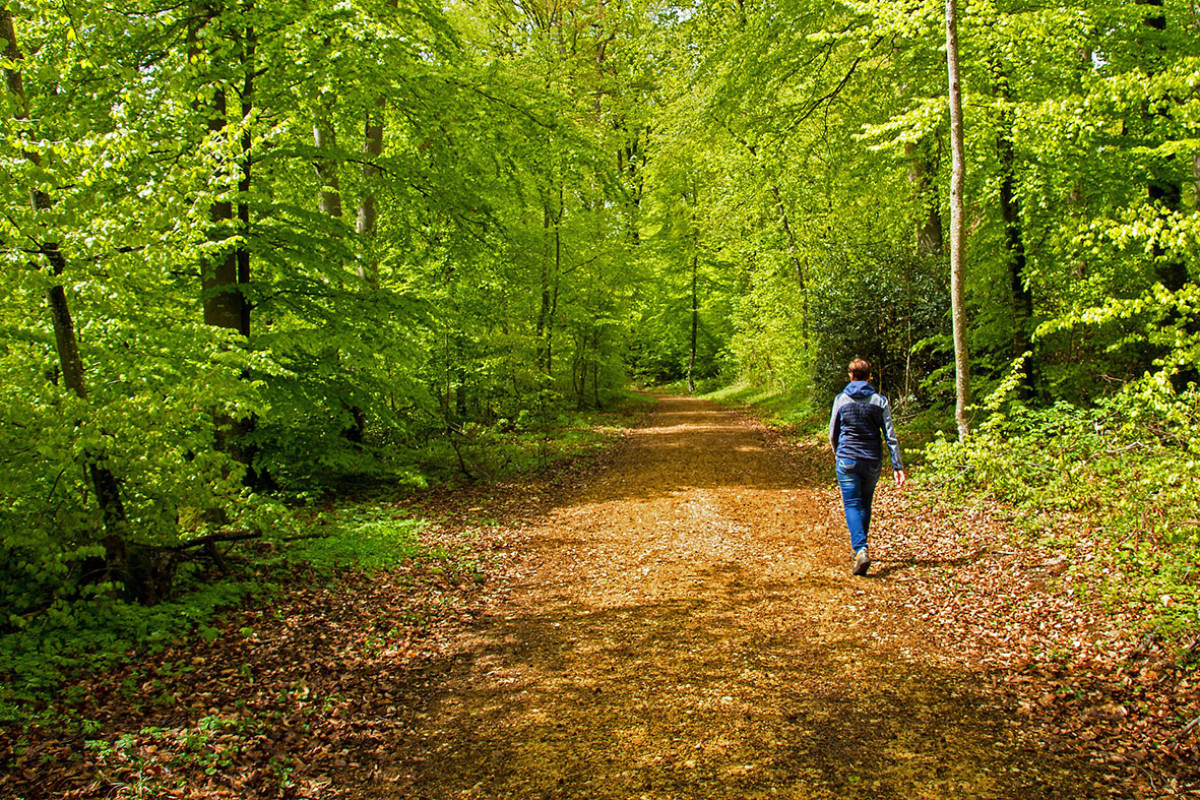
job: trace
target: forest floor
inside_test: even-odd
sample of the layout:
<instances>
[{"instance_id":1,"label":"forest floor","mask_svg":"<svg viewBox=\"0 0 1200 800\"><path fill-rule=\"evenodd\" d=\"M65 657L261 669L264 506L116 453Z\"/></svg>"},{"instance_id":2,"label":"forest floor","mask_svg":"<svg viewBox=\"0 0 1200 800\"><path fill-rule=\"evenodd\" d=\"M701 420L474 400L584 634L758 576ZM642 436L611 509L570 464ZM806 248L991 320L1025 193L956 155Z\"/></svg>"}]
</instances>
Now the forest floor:
<instances>
[{"instance_id":1,"label":"forest floor","mask_svg":"<svg viewBox=\"0 0 1200 800\"><path fill-rule=\"evenodd\" d=\"M828 452L817 443L794 445L738 412L695 399L666 398L597 463L541 481L421 495L396 507L432 519L431 540L475 559L480 573L418 563L399 571L295 588L270 609L247 609L226 620L217 641L189 643L91 684L76 708L98 731L90 744L35 728L12 754L0 790L4 797L306 797L470 799L499 798L730 798L1068 798L1196 796L1197 686L1154 638L1131 638L1129 621L1068 586L1062 556L1010 538L979 509L956 518L930 513L886 480L879 487L870 576L855 578Z\"/></svg>"}]
</instances>

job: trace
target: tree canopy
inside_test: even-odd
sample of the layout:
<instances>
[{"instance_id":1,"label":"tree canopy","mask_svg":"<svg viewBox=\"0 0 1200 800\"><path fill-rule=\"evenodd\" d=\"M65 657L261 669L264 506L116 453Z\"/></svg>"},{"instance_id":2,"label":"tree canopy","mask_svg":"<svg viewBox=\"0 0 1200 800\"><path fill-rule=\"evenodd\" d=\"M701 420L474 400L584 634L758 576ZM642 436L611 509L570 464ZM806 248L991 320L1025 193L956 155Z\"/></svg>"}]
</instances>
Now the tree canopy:
<instances>
[{"instance_id":1,"label":"tree canopy","mask_svg":"<svg viewBox=\"0 0 1200 800\"><path fill-rule=\"evenodd\" d=\"M731 2L424 0L111 2L10 0L0 7L4 91L0 95L0 256L7 278L0 293L1 597L12 625L61 598L114 590L144 601L164 596L179 552L261 529L272 491L303 492L348 475L421 483L438 459L494 431L536 428L566 409L604 407L631 381L747 381L824 393L836 389L851 356L866 356L900 411L944 407L954 399L948 253L950 140L943 3L921 0ZM976 0L958 9L966 173L964 192L966 333L978 391L1038 407L1124 393L1140 408L1196 429L1198 225L1200 25L1193 2L1093 0L1052 5Z\"/></svg>"}]
</instances>

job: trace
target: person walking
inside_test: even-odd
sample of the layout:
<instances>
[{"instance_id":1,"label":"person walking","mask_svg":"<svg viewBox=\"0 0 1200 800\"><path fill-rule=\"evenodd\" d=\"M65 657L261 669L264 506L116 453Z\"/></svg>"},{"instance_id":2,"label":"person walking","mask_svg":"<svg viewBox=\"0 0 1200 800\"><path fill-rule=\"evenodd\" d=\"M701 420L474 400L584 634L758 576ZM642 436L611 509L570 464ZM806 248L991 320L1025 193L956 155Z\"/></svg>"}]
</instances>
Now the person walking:
<instances>
[{"instance_id":1,"label":"person walking","mask_svg":"<svg viewBox=\"0 0 1200 800\"><path fill-rule=\"evenodd\" d=\"M834 400L829 428L830 442L835 455L837 478L841 492L853 556L853 575L865 576L871 564L868 553L868 540L874 491L881 473L883 460L883 442L887 444L897 485L903 488L906 477L888 400L871 385L871 364L857 357L849 363L849 383Z\"/></svg>"}]
</instances>

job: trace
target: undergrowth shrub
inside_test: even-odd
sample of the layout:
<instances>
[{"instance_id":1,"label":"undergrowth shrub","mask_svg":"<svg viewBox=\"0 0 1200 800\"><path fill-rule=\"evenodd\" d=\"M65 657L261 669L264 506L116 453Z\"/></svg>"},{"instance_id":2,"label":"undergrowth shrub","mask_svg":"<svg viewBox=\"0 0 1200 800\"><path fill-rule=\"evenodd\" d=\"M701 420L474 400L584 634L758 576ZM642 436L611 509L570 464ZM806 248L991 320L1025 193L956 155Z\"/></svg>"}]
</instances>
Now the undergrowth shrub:
<instances>
[{"instance_id":1,"label":"undergrowth shrub","mask_svg":"<svg viewBox=\"0 0 1200 800\"><path fill-rule=\"evenodd\" d=\"M845 386L847 364L855 357L867 358L873 366L875 386L899 407L912 399L925 403L937 400L944 389L929 388L945 381L936 375L938 365L946 361L937 348L943 347L947 308L942 284L945 266L940 259L916 257L901 251L874 247L848 248L828 252L823 258L822 278L814 284L809 302L820 311L811 318L811 382L817 396L831 398Z\"/></svg>"},{"instance_id":2,"label":"undergrowth shrub","mask_svg":"<svg viewBox=\"0 0 1200 800\"><path fill-rule=\"evenodd\" d=\"M119 662L136 649L153 649L194 632L204 635L207 623L219 609L234 605L248 596L269 591L268 585L253 581L232 580L201 584L175 601L146 606L99 596L86 600L58 601L18 630L0 635L0 723L9 722L28 716L29 704L45 698L70 676L84 672L95 674Z\"/></svg>"},{"instance_id":3,"label":"undergrowth shrub","mask_svg":"<svg viewBox=\"0 0 1200 800\"><path fill-rule=\"evenodd\" d=\"M424 546L417 537L425 522L397 517L389 504L349 503L339 512L316 514L307 509L296 509L280 520L276 538L260 542L255 549L240 551L234 562L234 574L218 577L194 561L181 564L180 591L175 599L150 606L126 602L98 592L85 598L61 598L45 609L21 619L20 625L0 632L0 723L28 717L30 707L49 698L65 682L83 673L98 673L139 651L150 650L192 635L208 640L220 634L210 623L220 610L231 608L249 597L276 593L279 582L302 564L324 579L332 579L338 570L377 571L394 568L413 558L449 558Z\"/></svg>"},{"instance_id":4,"label":"undergrowth shrub","mask_svg":"<svg viewBox=\"0 0 1200 800\"><path fill-rule=\"evenodd\" d=\"M231 543L220 559L202 555L198 549L179 561L173 596L152 606L122 601L111 584L96 583L63 592L71 570L66 558L48 559L11 535L0 536L0 723L30 719L34 708L44 707L63 685L85 674L96 674L136 653L189 636L215 637L214 616L253 595L270 595L302 569L304 575L334 581L345 572L376 572L394 569L412 561L435 562L435 571L477 581L482 572L468 553L447 552L425 545L418 535L427 523L397 516L394 482L372 500L358 494L327 505L328 495L320 492L287 495L287 499L248 496L238 518L249 530L262 531L262 538ZM598 415L564 411L549 403L545 414L526 414L486 426L464 427L460 451L471 472L485 478L542 468L556 462L595 453L612 430ZM193 510L179 518L193 536L221 533L219 523L207 523ZM28 575L41 569L59 581L50 592ZM451 451L422 454L450 466L456 454ZM0 528L0 533L18 529L11 514ZM96 552L82 550L76 561ZM454 470L443 465L444 479ZM432 474L429 461L420 466Z\"/></svg>"},{"instance_id":5,"label":"undergrowth shrub","mask_svg":"<svg viewBox=\"0 0 1200 800\"><path fill-rule=\"evenodd\" d=\"M1045 544L1069 551L1086 539L1097 546L1099 557L1087 567L1098 572L1107 600L1145 608L1147 625L1173 634L1200 628L1200 392L1173 393L1168 382L1152 376L1089 409L1061 402L1044 409L1032 409L1016 402L1000 410L1009 384L1001 387L989 405L991 414L964 443L939 438L927 448L929 468L925 475L950 503L990 498L1012 508L1021 527Z\"/></svg>"},{"instance_id":6,"label":"undergrowth shrub","mask_svg":"<svg viewBox=\"0 0 1200 800\"><path fill-rule=\"evenodd\" d=\"M287 560L292 561L301 560L310 564L320 573L328 573L337 568L355 568L366 571L378 571L394 567L425 551L417 535L426 525L425 521L390 517L384 508L368 506L343 512L335 522L321 526L322 535L296 541L289 549Z\"/></svg>"}]
</instances>

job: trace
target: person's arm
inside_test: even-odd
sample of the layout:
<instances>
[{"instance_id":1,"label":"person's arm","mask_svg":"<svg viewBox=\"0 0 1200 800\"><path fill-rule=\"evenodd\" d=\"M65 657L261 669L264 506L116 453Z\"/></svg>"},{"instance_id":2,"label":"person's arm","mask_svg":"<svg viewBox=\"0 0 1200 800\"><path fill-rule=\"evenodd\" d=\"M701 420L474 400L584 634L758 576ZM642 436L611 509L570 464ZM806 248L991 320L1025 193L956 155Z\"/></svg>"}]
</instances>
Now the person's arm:
<instances>
[{"instance_id":1,"label":"person's arm","mask_svg":"<svg viewBox=\"0 0 1200 800\"><path fill-rule=\"evenodd\" d=\"M883 406L883 426L885 439L890 453L897 484L902 487L906 481L906 476L898 443L898 438L894 426L889 404L885 400Z\"/></svg>"},{"instance_id":2,"label":"person's arm","mask_svg":"<svg viewBox=\"0 0 1200 800\"><path fill-rule=\"evenodd\" d=\"M835 399L833 404L829 426L829 438L832 450L836 453L840 432L840 425L838 417L839 410L842 404L841 400L843 395L839 394Z\"/></svg>"}]
</instances>

